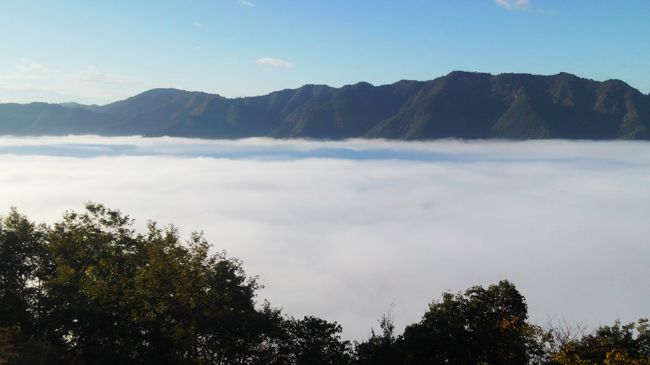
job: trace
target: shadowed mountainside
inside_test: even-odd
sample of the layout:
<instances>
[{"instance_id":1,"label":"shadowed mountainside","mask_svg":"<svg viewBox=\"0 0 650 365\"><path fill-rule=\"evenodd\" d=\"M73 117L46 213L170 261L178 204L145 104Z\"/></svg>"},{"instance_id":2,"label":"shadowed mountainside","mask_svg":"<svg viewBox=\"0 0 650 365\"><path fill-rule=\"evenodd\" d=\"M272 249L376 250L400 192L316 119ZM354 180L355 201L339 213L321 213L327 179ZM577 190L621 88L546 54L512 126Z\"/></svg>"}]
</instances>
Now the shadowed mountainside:
<instances>
[{"instance_id":1,"label":"shadowed mountainside","mask_svg":"<svg viewBox=\"0 0 650 365\"><path fill-rule=\"evenodd\" d=\"M495 76L483 73L453 72L445 76L426 82L403 80L390 85L374 86L364 82L335 89L324 85L306 85L298 89L277 91L263 96L228 99L218 95L172 89L153 89L125 100L102 106L88 106L74 103L54 104L38 103L24 104L0 104L0 134L21 135L57 135L80 134L164 136L231 139L252 137L340 139L359 137L416 140L447 138L480 139L494 138L515 139L650 139L650 95L645 95L620 80L593 81L565 73L549 76L522 74L501 74Z\"/></svg>"}]
</instances>

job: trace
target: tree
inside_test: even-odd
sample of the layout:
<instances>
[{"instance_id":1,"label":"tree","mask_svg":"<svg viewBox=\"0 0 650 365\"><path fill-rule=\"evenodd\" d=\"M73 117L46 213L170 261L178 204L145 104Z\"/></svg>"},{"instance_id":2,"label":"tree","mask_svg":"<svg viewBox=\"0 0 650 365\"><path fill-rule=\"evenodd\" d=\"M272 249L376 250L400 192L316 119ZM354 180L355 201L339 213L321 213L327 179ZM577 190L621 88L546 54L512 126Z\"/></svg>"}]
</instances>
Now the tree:
<instances>
[{"instance_id":1,"label":"tree","mask_svg":"<svg viewBox=\"0 0 650 365\"><path fill-rule=\"evenodd\" d=\"M43 320L43 302L44 294L43 281L47 275L51 273L51 258L44 247L46 232L45 226L38 226L31 222L23 215L19 214L15 208L11 208L10 214L0 220L0 309L0 327L8 327L19 326L24 334L35 334Z\"/></svg>"},{"instance_id":2,"label":"tree","mask_svg":"<svg viewBox=\"0 0 650 365\"><path fill-rule=\"evenodd\" d=\"M21 329L17 327L0 328L0 364L15 365L67 365L74 363L75 359L68 357L62 352L48 341L41 341L33 336L29 336L21 332Z\"/></svg>"},{"instance_id":3,"label":"tree","mask_svg":"<svg viewBox=\"0 0 650 365\"><path fill-rule=\"evenodd\" d=\"M101 205L88 203L84 214L68 212L61 222L55 224L49 235L48 248L55 258L56 272L48 282L48 292L56 308L51 319L53 330L62 343L71 350L82 353L82 359L88 363L172 363L177 364L201 362L214 363L249 363L261 356L270 312L256 311L254 298L259 287L255 278L247 277L239 260L226 258L225 253L210 254L211 247L199 233L193 233L187 242L181 240L175 227L171 226L162 229L150 221L147 235L136 235L131 228L132 220L118 211L109 209Z\"/></svg>"},{"instance_id":4,"label":"tree","mask_svg":"<svg viewBox=\"0 0 650 365\"><path fill-rule=\"evenodd\" d=\"M385 365L402 364L404 355L400 346L403 338L395 336L392 311L392 305L388 313L382 316L379 321L382 333L378 335L372 328L371 333L368 339L356 345L356 363L360 365Z\"/></svg>"},{"instance_id":5,"label":"tree","mask_svg":"<svg viewBox=\"0 0 650 365\"><path fill-rule=\"evenodd\" d=\"M341 341L340 334L343 328L335 322L331 323L319 318L311 316L306 316L301 320L296 320L292 318L288 321L289 329L291 333L291 340L288 351L292 354L291 359L291 364L302 365L343 365L348 364L351 360L351 350L349 341Z\"/></svg>"},{"instance_id":6,"label":"tree","mask_svg":"<svg viewBox=\"0 0 650 365\"><path fill-rule=\"evenodd\" d=\"M593 333L568 343L554 355L555 363L565 365L650 365L650 326L647 319L639 319L637 326L633 322L622 326L618 320L613 326L605 326L601 327Z\"/></svg>"},{"instance_id":7,"label":"tree","mask_svg":"<svg viewBox=\"0 0 650 365\"><path fill-rule=\"evenodd\" d=\"M267 302L259 306L255 299L259 286L256 277L247 276L240 261L220 252L214 252L201 233L194 232L184 242L174 226L159 227L151 221L145 234L136 234L128 216L99 204L88 203L84 213L67 212L52 228L35 224L12 208L9 215L0 219L0 363L15 364L201 364L328 365L459 364L525 365L529 363L555 365L650 365L650 323L644 318L636 324L605 326L590 334L577 337L582 328L560 323L545 331L527 322L527 306L524 298L510 281L502 281L487 288L476 286L458 294L444 293L441 300L432 303L420 322L408 326L402 335L396 336L391 311L380 319L381 334L372 331L368 339L351 347L349 342L341 340L342 326L311 316L299 320L284 315Z\"/></svg>"},{"instance_id":8,"label":"tree","mask_svg":"<svg viewBox=\"0 0 650 365\"><path fill-rule=\"evenodd\" d=\"M513 284L507 281L500 281L498 285L492 285L487 289L477 286L470 288L463 294L444 293L441 301L431 303L421 322L406 327L403 337L403 343L407 364L476 364L481 363L505 365L527 364L535 352L539 350L539 345L536 339L537 333L534 327L527 323L527 307L524 297L518 292Z\"/></svg>"},{"instance_id":9,"label":"tree","mask_svg":"<svg viewBox=\"0 0 650 365\"><path fill-rule=\"evenodd\" d=\"M140 332L130 319L131 308L136 304L132 302L133 286L131 280L140 267L134 265L133 259L144 245L140 236L136 236L130 227L132 220L118 211L108 209L101 205L87 203L85 213L66 212L63 217L49 232L46 247L54 259L55 273L45 282L52 311L49 318L50 330L61 346L80 355L80 361L88 363L134 362L142 348L139 344Z\"/></svg>"},{"instance_id":10,"label":"tree","mask_svg":"<svg viewBox=\"0 0 650 365\"><path fill-rule=\"evenodd\" d=\"M256 277L247 276L240 261L226 256L225 252L212 253L212 247L199 232L192 233L188 240L183 241L174 225L161 228L149 221L147 234L136 234L132 228L133 220L119 211L107 208L100 204L87 203L84 213L67 212L53 227L37 226L12 209L7 217L0 220L0 363L50 363L59 361L85 364L347 364L351 356L349 342L340 340L341 326L312 316L299 320L284 316L267 302L258 307L255 299L259 285Z\"/></svg>"}]
</instances>

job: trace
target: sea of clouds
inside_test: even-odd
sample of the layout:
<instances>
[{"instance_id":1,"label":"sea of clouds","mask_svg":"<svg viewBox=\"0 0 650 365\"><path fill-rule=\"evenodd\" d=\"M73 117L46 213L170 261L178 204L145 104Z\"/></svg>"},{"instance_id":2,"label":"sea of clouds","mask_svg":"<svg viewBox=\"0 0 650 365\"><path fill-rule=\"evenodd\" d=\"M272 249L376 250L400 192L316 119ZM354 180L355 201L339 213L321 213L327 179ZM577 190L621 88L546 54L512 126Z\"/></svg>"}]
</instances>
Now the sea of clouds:
<instances>
[{"instance_id":1,"label":"sea of clouds","mask_svg":"<svg viewBox=\"0 0 650 365\"><path fill-rule=\"evenodd\" d=\"M232 141L159 138L82 136L78 137L0 137L0 214L6 214L12 205L35 222L55 223L65 210L82 211L84 202L91 201L118 209L136 219L136 228L143 232L148 218L163 224L175 224L186 238L193 230L201 230L217 250L226 250L230 256L242 259L248 275L257 275L265 287L258 295L293 316L315 315L342 324L346 339L363 340L377 321L394 304L395 323L399 332L408 324L419 321L431 301L439 299L442 291L458 292L476 284L485 286L508 278L527 299L531 320L542 323L555 315L593 327L620 320L627 322L650 316L650 142L529 141L525 142L474 141L396 142L377 140L322 141L254 139Z\"/></svg>"}]
</instances>

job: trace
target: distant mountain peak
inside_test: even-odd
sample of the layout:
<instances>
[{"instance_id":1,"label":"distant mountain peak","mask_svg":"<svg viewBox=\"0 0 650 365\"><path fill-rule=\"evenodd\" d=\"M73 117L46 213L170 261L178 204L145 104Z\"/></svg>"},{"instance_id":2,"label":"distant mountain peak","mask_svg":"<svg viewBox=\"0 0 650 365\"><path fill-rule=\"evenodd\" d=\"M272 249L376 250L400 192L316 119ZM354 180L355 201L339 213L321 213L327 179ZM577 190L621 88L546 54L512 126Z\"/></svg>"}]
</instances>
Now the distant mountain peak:
<instances>
[{"instance_id":1,"label":"distant mountain peak","mask_svg":"<svg viewBox=\"0 0 650 365\"><path fill-rule=\"evenodd\" d=\"M316 138L333 139L354 138L425 139L448 138L495 138L518 139L546 138L587 139L650 139L650 95L643 94L621 80L593 81L563 72L549 76L510 73L497 75L478 72L455 71L430 81L401 80L392 84L376 86L363 82L336 88L325 85L308 84L296 89L287 89L260 96L229 99L218 95L168 88L152 89L121 101L102 106L73 103L49 104L43 103L21 104L0 104L0 133L21 135L76 134L175 136L203 138L241 138L259 136L282 138Z\"/></svg>"}]
</instances>

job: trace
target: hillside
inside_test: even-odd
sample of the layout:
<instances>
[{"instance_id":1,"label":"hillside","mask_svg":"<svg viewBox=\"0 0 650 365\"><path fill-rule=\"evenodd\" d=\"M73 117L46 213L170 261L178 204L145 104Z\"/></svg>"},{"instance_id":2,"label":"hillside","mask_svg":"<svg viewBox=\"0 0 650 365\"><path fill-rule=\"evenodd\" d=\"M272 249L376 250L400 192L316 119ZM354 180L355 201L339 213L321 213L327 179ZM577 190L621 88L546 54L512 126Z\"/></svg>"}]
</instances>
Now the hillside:
<instances>
[{"instance_id":1,"label":"hillside","mask_svg":"<svg viewBox=\"0 0 650 365\"><path fill-rule=\"evenodd\" d=\"M153 89L125 100L102 106L88 106L74 103L56 104L37 103L25 104L0 104L0 135L56 135L79 134L166 136L231 139L262 136L278 138L315 138L319 139L378 138L416 140L447 138L480 139L496 138L513 139L650 139L650 97L619 80L593 81L565 73L549 76L522 74L501 74L495 76L483 73L453 72L445 76L426 82L403 80L390 85L374 86L364 82L337 88L321 85L306 85L298 89L277 91L263 96L229 99L218 95L172 89Z\"/></svg>"}]
</instances>

